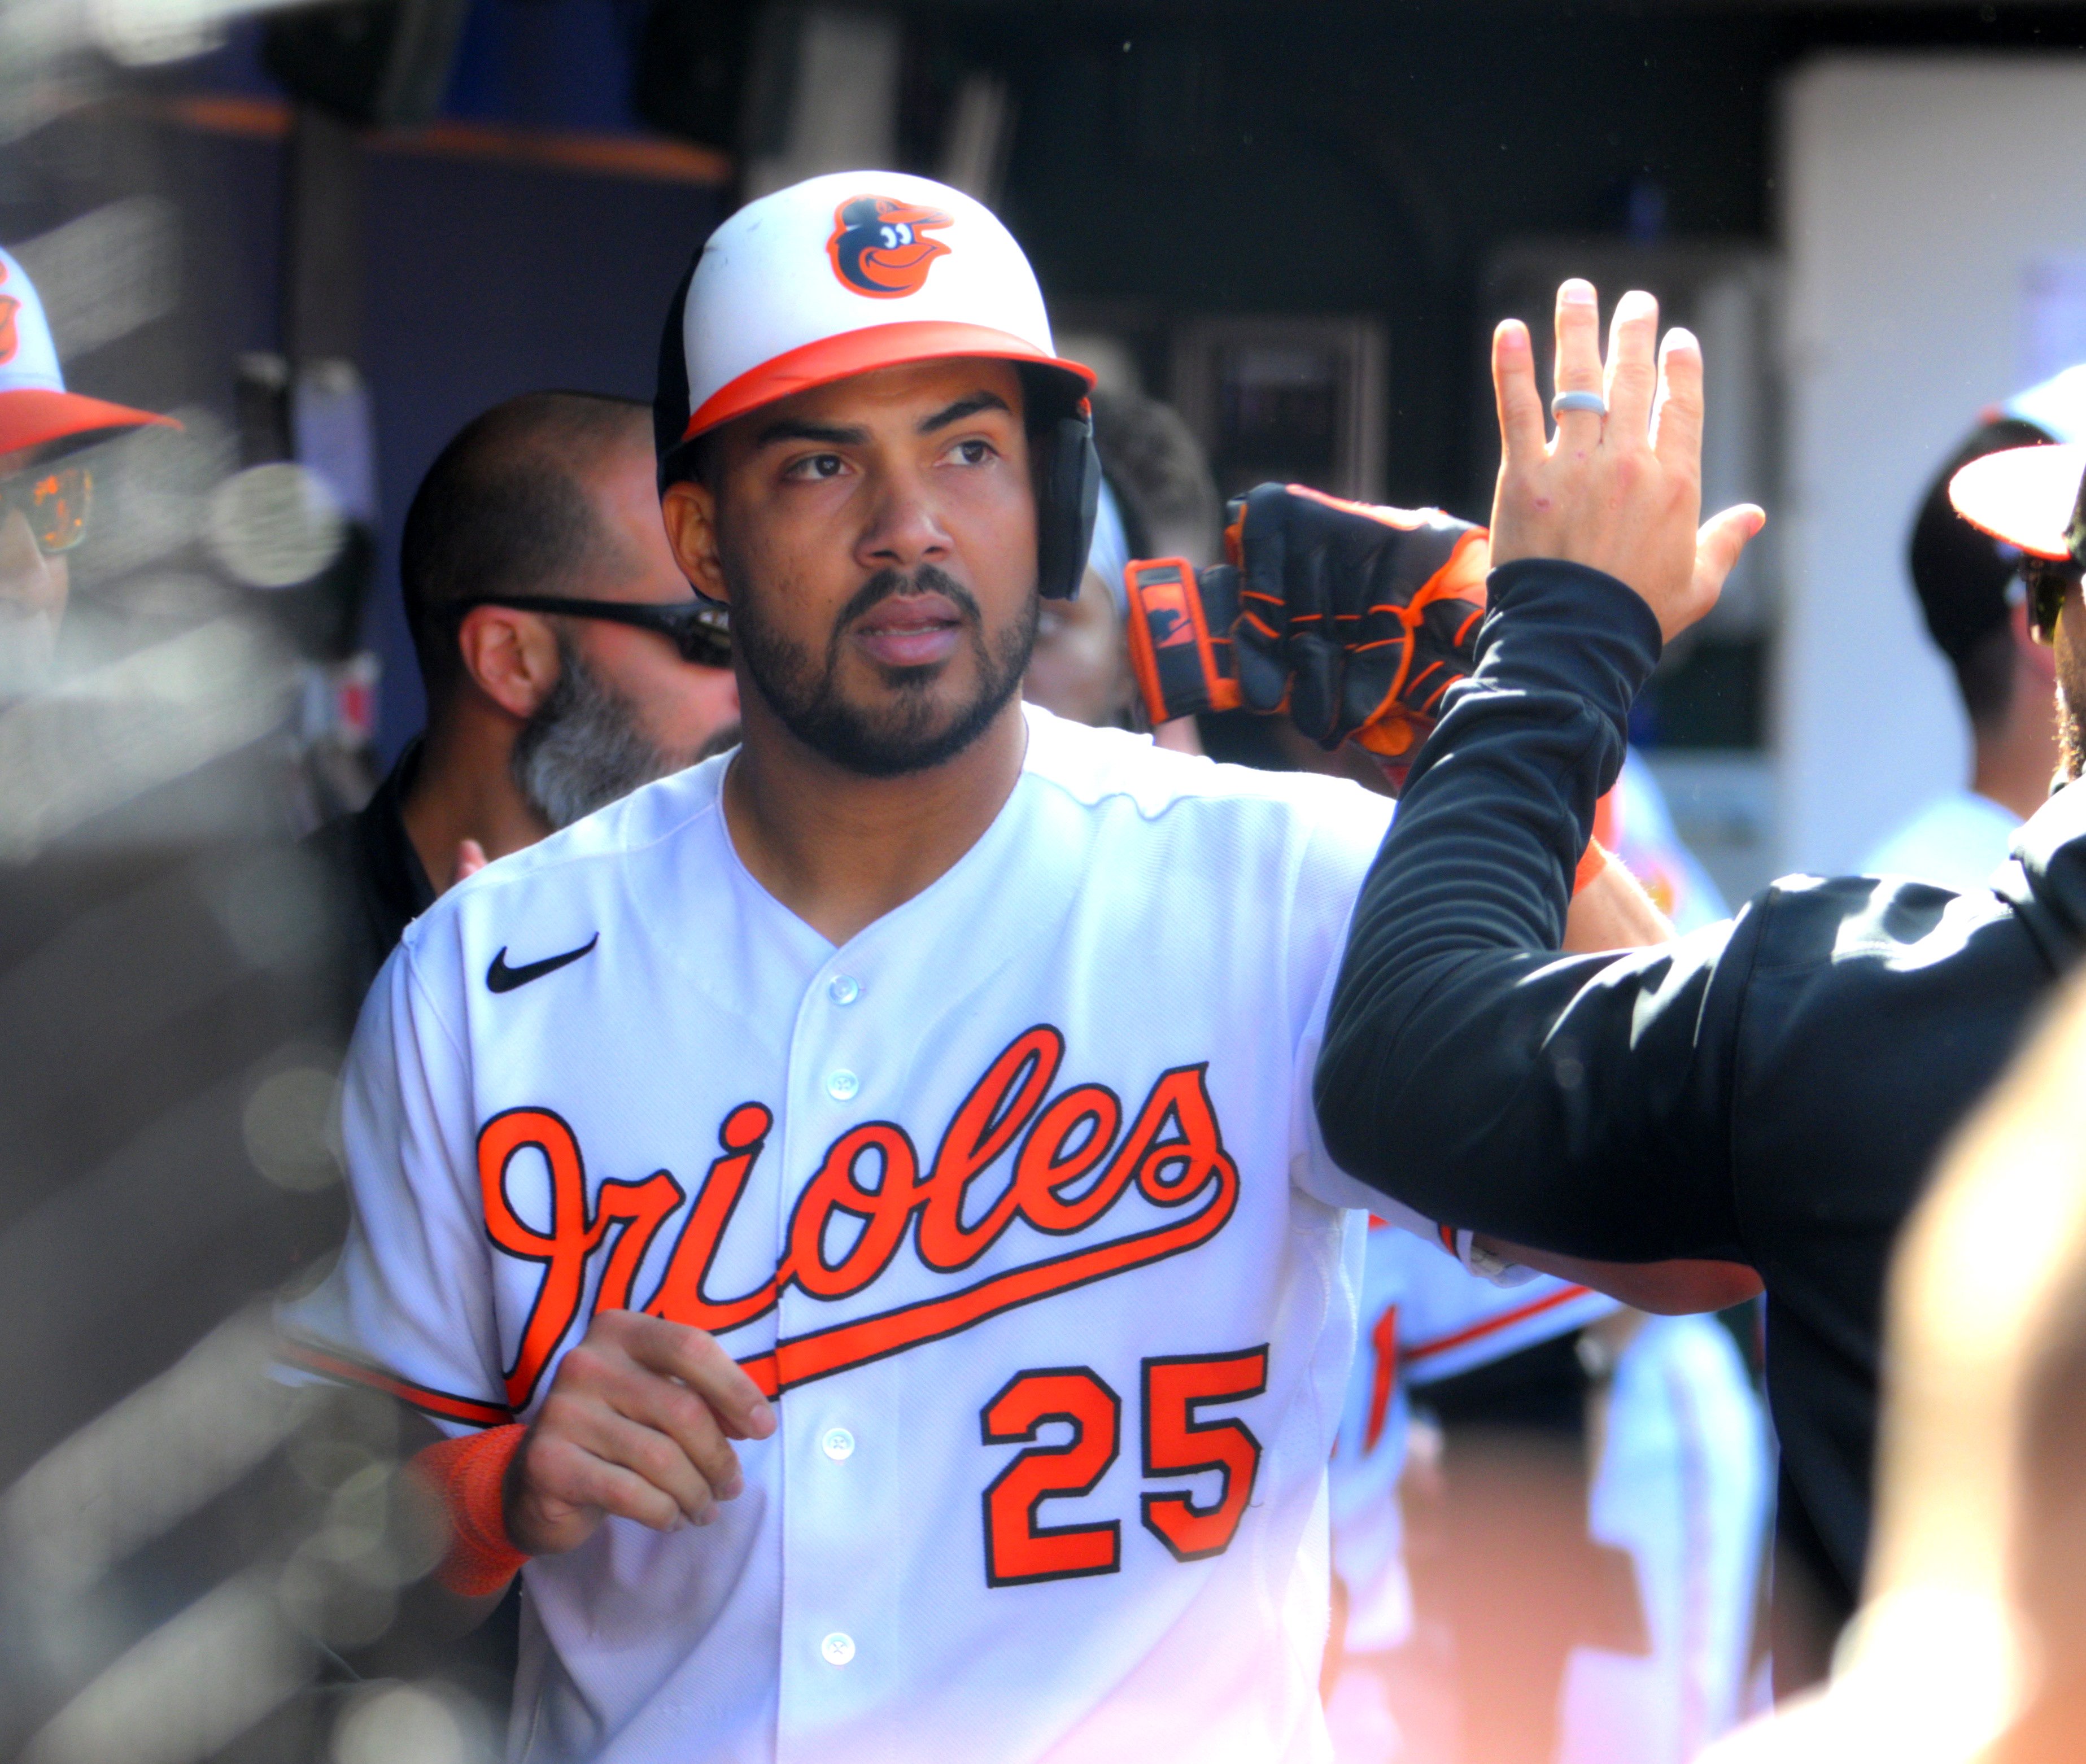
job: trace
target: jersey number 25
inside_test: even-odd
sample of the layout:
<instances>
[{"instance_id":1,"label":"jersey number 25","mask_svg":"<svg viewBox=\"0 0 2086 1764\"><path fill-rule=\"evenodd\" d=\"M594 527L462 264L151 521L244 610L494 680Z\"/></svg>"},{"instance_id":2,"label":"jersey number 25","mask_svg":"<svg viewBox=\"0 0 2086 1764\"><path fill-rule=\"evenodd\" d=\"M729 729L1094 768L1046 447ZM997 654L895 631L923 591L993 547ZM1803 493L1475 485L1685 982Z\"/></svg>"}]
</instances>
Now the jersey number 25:
<instances>
[{"instance_id":1,"label":"jersey number 25","mask_svg":"<svg viewBox=\"0 0 2086 1764\"><path fill-rule=\"evenodd\" d=\"M1072 1436L1063 1444L1034 1445L1015 1456L983 1493L986 1579L994 1588L1110 1573L1120 1568L1120 1521L1050 1526L1037 1522L1044 1501L1090 1494L1118 1456L1122 1403L1115 1391L1089 1367L1058 1367L1026 1371L1015 1376L981 1412L982 1438L986 1445L1034 1442L1045 1423L1069 1423ZM1249 1427L1239 1419L1200 1420L1199 1405L1254 1397L1266 1388L1267 1345L1249 1350L1220 1354L1147 1358L1142 1362L1143 1474L1148 1480L1218 1473L1220 1491L1213 1503L1199 1506L1190 1491L1147 1492L1141 1497L1142 1522L1180 1562L1220 1554L1229 1545L1251 1496L1262 1448Z\"/></svg>"}]
</instances>

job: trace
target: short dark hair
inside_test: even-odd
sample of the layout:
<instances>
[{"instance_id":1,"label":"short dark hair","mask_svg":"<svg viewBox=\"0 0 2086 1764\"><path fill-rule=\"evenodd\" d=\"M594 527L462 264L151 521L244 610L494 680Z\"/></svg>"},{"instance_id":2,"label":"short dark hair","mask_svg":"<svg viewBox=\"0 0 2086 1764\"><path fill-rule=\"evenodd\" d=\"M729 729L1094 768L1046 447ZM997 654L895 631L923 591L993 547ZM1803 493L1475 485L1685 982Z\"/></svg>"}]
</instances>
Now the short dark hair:
<instances>
[{"instance_id":1,"label":"short dark hair","mask_svg":"<svg viewBox=\"0 0 2086 1764\"><path fill-rule=\"evenodd\" d=\"M1975 731L1990 732L2003 724L2012 708L2018 671L2017 643L2011 622L1989 631L1960 656L1950 659L1968 718Z\"/></svg>"},{"instance_id":2,"label":"short dark hair","mask_svg":"<svg viewBox=\"0 0 2086 1764\"><path fill-rule=\"evenodd\" d=\"M453 688L462 671L455 625L445 610L454 601L483 594L572 593L613 541L598 517L582 478L617 446L645 446L649 407L634 400L588 393L544 390L510 398L470 421L444 448L424 476L407 512L401 546L400 575L406 617L431 703Z\"/></svg>"},{"instance_id":3,"label":"short dark hair","mask_svg":"<svg viewBox=\"0 0 2086 1764\"><path fill-rule=\"evenodd\" d=\"M1203 451L1180 414L1171 406L1135 392L1097 389L1091 395L1096 445L1118 502L1133 556L1152 556L1185 548L1198 565L1215 561L1219 555L1224 504Z\"/></svg>"},{"instance_id":4,"label":"short dark hair","mask_svg":"<svg viewBox=\"0 0 2086 1764\"><path fill-rule=\"evenodd\" d=\"M1930 634L1952 667L1965 709L1973 726L1988 728L2003 720L2010 707L2015 675L2009 599L2020 566L2020 553L1971 525L1956 512L1947 491L1949 481L1963 465L1994 452L2046 442L2051 438L2042 428L2023 420L2000 416L1982 423L1953 453L1930 484L1915 518L1908 549L1909 567Z\"/></svg>"}]
</instances>

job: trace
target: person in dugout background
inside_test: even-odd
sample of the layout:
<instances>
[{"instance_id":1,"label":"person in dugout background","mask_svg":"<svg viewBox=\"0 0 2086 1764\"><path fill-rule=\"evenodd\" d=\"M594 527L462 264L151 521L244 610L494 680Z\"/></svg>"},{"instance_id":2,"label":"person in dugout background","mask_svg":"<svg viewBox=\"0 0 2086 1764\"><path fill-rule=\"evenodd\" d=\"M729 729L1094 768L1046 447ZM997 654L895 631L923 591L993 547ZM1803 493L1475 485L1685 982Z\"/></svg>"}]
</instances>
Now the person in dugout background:
<instances>
[{"instance_id":1,"label":"person in dugout background","mask_svg":"<svg viewBox=\"0 0 2086 1764\"><path fill-rule=\"evenodd\" d=\"M168 418L67 391L41 299L18 260L0 249L0 699L35 688L49 672L71 586L67 555L87 534L93 495L92 447L147 426L180 427Z\"/></svg>"},{"instance_id":2,"label":"person in dugout background","mask_svg":"<svg viewBox=\"0 0 2086 1764\"><path fill-rule=\"evenodd\" d=\"M430 466L408 511L401 546L400 587L425 691L428 716L364 809L322 827L309 842L338 882L356 1005L406 927L458 878L738 740L739 705L725 614L696 601L674 562L658 516L648 406L615 397L549 390L522 394L480 414L458 432Z\"/></svg>"},{"instance_id":3,"label":"person in dugout background","mask_svg":"<svg viewBox=\"0 0 2086 1764\"><path fill-rule=\"evenodd\" d=\"M2046 799L2058 759L2053 654L2029 629L2019 549L1969 525L1950 504L1948 487L1956 472L1974 459L2016 447L2086 440L2086 366L2074 367L2015 396L1986 415L1936 474L1915 517L1908 548L1908 567L1930 635L1949 665L1969 729L1971 767L1966 783L1930 801L1870 851L1859 866L1866 874L1912 874L1961 891L1981 888L2006 858L2013 833Z\"/></svg>"}]
</instances>

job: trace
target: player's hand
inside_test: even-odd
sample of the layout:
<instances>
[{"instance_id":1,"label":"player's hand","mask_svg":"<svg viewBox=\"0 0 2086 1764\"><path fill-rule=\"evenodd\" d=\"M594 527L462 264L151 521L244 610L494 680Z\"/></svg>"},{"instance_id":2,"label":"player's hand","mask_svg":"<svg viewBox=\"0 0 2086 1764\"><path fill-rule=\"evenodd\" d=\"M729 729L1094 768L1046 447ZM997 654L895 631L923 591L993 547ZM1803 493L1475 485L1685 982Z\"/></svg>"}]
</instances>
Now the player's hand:
<instances>
[{"instance_id":1,"label":"player's hand","mask_svg":"<svg viewBox=\"0 0 2086 1764\"><path fill-rule=\"evenodd\" d=\"M1153 725L1189 713L1243 708L1262 714L1287 713L1298 728L1329 752L1350 740L1368 750L1396 781L1437 718L1443 695L1474 669L1475 635L1484 615L1488 554L1484 530L1433 509L1406 510L1347 502L1301 486L1264 483L1231 504L1225 543L1230 562L1196 572L1182 559L1132 562L1126 573L1132 668Z\"/></svg>"},{"instance_id":2,"label":"player's hand","mask_svg":"<svg viewBox=\"0 0 2086 1764\"><path fill-rule=\"evenodd\" d=\"M596 1315L583 1341L568 1352L509 1468L503 1495L507 1532L515 1547L531 1555L562 1553L581 1545L608 1514L629 1518L662 1532L714 1520L719 1503L738 1496L744 1482L730 1440L769 1436L777 1426L773 1413L751 1379L710 1335L689 1326L631 1311L611 1311Z\"/></svg>"},{"instance_id":3,"label":"player's hand","mask_svg":"<svg viewBox=\"0 0 2086 1764\"><path fill-rule=\"evenodd\" d=\"M1559 390L1603 393L1608 412L1564 412L1548 436L1526 327L1516 319L1503 321L1494 334L1492 363L1503 451L1491 529L1494 564L1537 556L1583 563L1620 578L1647 601L1668 640L1709 611L1748 541L1765 525L1765 512L1749 504L1722 512L1699 528L1704 373L1699 344L1688 331L1674 329L1654 355L1659 309L1650 294L1630 291L1616 306L1605 370L1600 357L1597 294L1588 282L1566 281L1558 291L1555 384Z\"/></svg>"},{"instance_id":4,"label":"player's hand","mask_svg":"<svg viewBox=\"0 0 2086 1764\"><path fill-rule=\"evenodd\" d=\"M1350 738L1382 757L1404 755L1431 727L1442 694L1471 670L1475 632L1483 617L1487 555L1484 530L1432 509L1412 511L1353 504L1299 486L1265 484L1233 503L1225 544L1239 572L1238 616L1233 629L1239 689L1248 708L1269 712L1286 707L1296 725L1329 751Z\"/></svg>"}]
</instances>

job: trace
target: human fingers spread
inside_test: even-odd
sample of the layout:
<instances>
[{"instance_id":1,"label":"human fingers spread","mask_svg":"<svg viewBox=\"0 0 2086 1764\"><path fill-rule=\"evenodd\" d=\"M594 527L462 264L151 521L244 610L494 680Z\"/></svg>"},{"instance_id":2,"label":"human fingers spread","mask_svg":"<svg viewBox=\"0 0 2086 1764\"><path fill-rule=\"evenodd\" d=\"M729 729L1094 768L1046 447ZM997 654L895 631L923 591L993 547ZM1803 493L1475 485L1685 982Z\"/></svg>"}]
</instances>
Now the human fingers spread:
<instances>
[{"instance_id":1,"label":"human fingers spread","mask_svg":"<svg viewBox=\"0 0 2086 1764\"><path fill-rule=\"evenodd\" d=\"M1641 290L1631 290L1618 301L1612 317L1607 368L1606 394L1609 407L1609 436L1625 445L1644 445L1647 436L1656 379L1655 351L1658 308L1655 297Z\"/></svg>"},{"instance_id":2,"label":"human fingers spread","mask_svg":"<svg viewBox=\"0 0 2086 1764\"><path fill-rule=\"evenodd\" d=\"M1598 295L1592 283L1575 277L1560 284L1555 317L1556 343L1554 384L1557 392L1600 393L1603 383L1599 349ZM1596 411L1566 411L1557 417L1559 441L1571 436L1576 446L1584 446L1599 440L1603 419Z\"/></svg>"},{"instance_id":3,"label":"human fingers spread","mask_svg":"<svg viewBox=\"0 0 2086 1764\"><path fill-rule=\"evenodd\" d=\"M1755 504L1743 504L1723 510L1701 525L1697 535L1695 565L1686 601L1676 611L1685 615L1671 629L1666 628L1669 614L1661 612L1662 635L1668 640L1705 614L1715 606L1725 582L1737 563L1747 544L1761 531L1766 522L1765 512Z\"/></svg>"},{"instance_id":4,"label":"human fingers spread","mask_svg":"<svg viewBox=\"0 0 2086 1764\"><path fill-rule=\"evenodd\" d=\"M1517 319L1506 319L1496 326L1492 345L1492 365L1501 441L1503 471L1518 461L1534 461L1543 456L1547 444L1547 431L1534 369L1532 346L1526 325Z\"/></svg>"},{"instance_id":5,"label":"human fingers spread","mask_svg":"<svg viewBox=\"0 0 2086 1764\"><path fill-rule=\"evenodd\" d=\"M633 1312L605 1313L597 1320L597 1327L615 1316L615 1325L627 1351L638 1363L665 1377L678 1379L707 1403L724 1434L731 1438L766 1438L776 1430L774 1412L751 1379L713 1337L693 1327Z\"/></svg>"},{"instance_id":6,"label":"human fingers spread","mask_svg":"<svg viewBox=\"0 0 2086 1764\"><path fill-rule=\"evenodd\" d=\"M1700 343L1690 331L1677 327L1668 332L1661 346L1658 367L1659 389L1652 420L1651 442L1658 459L1669 470L1684 470L1699 478L1704 406L1704 369Z\"/></svg>"}]
</instances>

